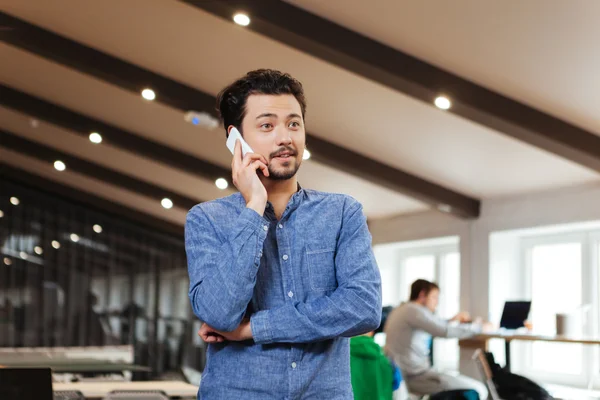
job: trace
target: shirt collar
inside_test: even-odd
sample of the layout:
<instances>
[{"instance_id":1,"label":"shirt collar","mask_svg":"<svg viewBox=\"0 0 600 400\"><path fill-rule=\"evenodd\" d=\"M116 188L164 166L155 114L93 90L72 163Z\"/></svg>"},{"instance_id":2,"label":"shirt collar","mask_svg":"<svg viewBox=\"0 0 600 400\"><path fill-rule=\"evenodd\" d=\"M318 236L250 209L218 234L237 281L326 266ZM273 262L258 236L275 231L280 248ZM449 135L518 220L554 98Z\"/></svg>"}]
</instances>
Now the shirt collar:
<instances>
[{"instance_id":1,"label":"shirt collar","mask_svg":"<svg viewBox=\"0 0 600 400\"><path fill-rule=\"evenodd\" d=\"M293 194L288 203L287 208L291 211L297 208L300 204L306 193L299 183L297 183L297 191ZM268 200L265 207L265 210L272 211L273 207L271 203Z\"/></svg>"}]
</instances>

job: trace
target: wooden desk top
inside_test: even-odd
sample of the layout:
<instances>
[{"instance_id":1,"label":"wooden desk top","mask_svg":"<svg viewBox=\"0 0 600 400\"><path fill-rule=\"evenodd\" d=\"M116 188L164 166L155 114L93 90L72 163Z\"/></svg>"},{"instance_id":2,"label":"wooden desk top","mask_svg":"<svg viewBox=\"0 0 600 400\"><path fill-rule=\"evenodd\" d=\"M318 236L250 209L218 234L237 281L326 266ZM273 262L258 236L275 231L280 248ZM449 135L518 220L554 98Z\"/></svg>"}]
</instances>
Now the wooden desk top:
<instances>
[{"instance_id":1,"label":"wooden desk top","mask_svg":"<svg viewBox=\"0 0 600 400\"><path fill-rule=\"evenodd\" d=\"M198 387L194 385L179 381L139 381L132 382L107 381L103 382L83 382L61 383L53 383L53 391L79 391L87 398L103 398L109 393L114 390L162 390L170 397L191 397L196 398Z\"/></svg>"},{"instance_id":2,"label":"wooden desk top","mask_svg":"<svg viewBox=\"0 0 600 400\"><path fill-rule=\"evenodd\" d=\"M493 339L503 339L507 341L519 340L522 341L539 341L563 343L573 343L595 345L600 345L600 338L582 337L569 337L553 335L538 335L534 333L519 332L517 333L492 332L490 333L483 333L465 340L469 341L473 341Z\"/></svg>"}]
</instances>

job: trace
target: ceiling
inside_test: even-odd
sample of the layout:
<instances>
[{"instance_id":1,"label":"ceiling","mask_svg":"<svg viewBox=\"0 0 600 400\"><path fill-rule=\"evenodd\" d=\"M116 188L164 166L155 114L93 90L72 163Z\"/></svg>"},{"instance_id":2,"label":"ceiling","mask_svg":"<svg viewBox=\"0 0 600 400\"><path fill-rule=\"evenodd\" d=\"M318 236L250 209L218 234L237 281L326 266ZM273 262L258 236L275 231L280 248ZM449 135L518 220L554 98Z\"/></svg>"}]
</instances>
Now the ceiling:
<instances>
[{"instance_id":1,"label":"ceiling","mask_svg":"<svg viewBox=\"0 0 600 400\"><path fill-rule=\"evenodd\" d=\"M361 202L370 220L417 212L450 204L453 199L478 201L588 183L600 183L599 155L595 151L600 140L600 57L596 39L600 37L600 4L594 0L569 2L536 0L525 3L483 2L468 0L452 4L430 0L415 2L340 0L331 1L297 0L286 2L291 13L302 12L293 5L402 52L544 113L545 118L558 118L577 129L594 150L585 155L588 161L580 162L574 150L562 151L502 131L501 124L485 124L461 112L460 104L447 111L376 80L352 67L329 62L326 56L304 50L249 27L241 27L202 8L208 3L189 4L178 0L129 0L125 2L38 1L0 0L0 11L180 84L210 99L224 86L253 68L276 68L290 73L303 82L308 100L307 127L315 147L314 157L304 162L299 176L303 187L350 194ZM149 103L129 87L63 60L59 61L6 39L0 43L0 82L7 87L168 148L209 163L225 173L231 164L223 130L197 127L183 121L183 110L162 99L157 89L157 100ZM27 110L3 104L0 98L0 130L71 155L198 202L232 194L234 189L218 190L212 178L195 171L108 140L98 145L92 144L78 126L47 121ZM183 225L187 209L177 204L170 211L160 207L160 199L127 187L117 187L77 170L55 171L50 162L0 145L0 161L67 185L168 222ZM372 161L387 169L387 179L372 179L377 169L370 166ZM351 161L337 162L335 156L348 149ZM333 145L332 150L320 152L319 139ZM0 29L0 38L7 38L11 31ZM568 135L560 139L564 148L570 140Z\"/></svg>"}]
</instances>

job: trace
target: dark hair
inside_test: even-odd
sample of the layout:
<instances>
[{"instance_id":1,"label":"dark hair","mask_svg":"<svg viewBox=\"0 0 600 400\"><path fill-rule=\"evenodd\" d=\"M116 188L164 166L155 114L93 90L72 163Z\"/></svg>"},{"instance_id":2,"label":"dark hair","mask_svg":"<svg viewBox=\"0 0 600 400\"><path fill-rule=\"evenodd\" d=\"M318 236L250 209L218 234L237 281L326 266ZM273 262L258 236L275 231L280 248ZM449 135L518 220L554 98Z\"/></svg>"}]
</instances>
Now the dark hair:
<instances>
[{"instance_id":1,"label":"dark hair","mask_svg":"<svg viewBox=\"0 0 600 400\"><path fill-rule=\"evenodd\" d=\"M410 301L414 301L417 300L421 292L425 291L425 295L429 294L431 290L435 289L439 290L439 286L435 283L423 279L419 279L412 283L411 288Z\"/></svg>"},{"instance_id":2,"label":"dark hair","mask_svg":"<svg viewBox=\"0 0 600 400\"><path fill-rule=\"evenodd\" d=\"M241 124L246 112L246 108L247 98L253 94L280 95L285 94L290 94L294 96L299 103L301 108L302 116L304 118L306 110L306 101L301 83L290 75L276 70L268 69L260 69L248 72L245 76L237 80L222 90L217 97L217 109L223 122L224 127L227 135L227 130L230 125L235 126L242 134Z\"/></svg>"}]
</instances>

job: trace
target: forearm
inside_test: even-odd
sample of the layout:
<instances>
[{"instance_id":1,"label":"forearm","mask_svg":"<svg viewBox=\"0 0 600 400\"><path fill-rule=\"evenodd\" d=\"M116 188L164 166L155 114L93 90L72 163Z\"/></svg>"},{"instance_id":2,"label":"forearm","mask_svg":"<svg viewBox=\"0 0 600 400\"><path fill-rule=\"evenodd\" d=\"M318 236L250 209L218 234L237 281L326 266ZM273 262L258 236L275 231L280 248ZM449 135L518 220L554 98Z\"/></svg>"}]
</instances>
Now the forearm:
<instances>
[{"instance_id":1,"label":"forearm","mask_svg":"<svg viewBox=\"0 0 600 400\"><path fill-rule=\"evenodd\" d=\"M381 318L381 300L378 282L374 281L363 285L361 289L351 288L338 288L332 295L323 297L307 302L289 303L275 309L259 311L251 317L252 334L256 343L264 344L269 343L305 343L325 340L337 337L350 337L358 335L374 330L379 326Z\"/></svg>"},{"instance_id":2,"label":"forearm","mask_svg":"<svg viewBox=\"0 0 600 400\"><path fill-rule=\"evenodd\" d=\"M457 325L449 324L446 337L451 338L459 338L457 339L467 338L475 335L476 334L481 332L481 326L477 324L465 324Z\"/></svg>"},{"instance_id":3,"label":"forearm","mask_svg":"<svg viewBox=\"0 0 600 400\"><path fill-rule=\"evenodd\" d=\"M217 241L213 232L207 228L206 223L199 224L194 215L190 216L186 225L186 248L188 255L188 267L190 279L189 297L195 315L202 321L219 330L232 331L238 326L252 297L258 268L262 254L262 245L267 234L263 228L264 220L252 210L246 209L240 215L234 228L223 242Z\"/></svg>"}]
</instances>

